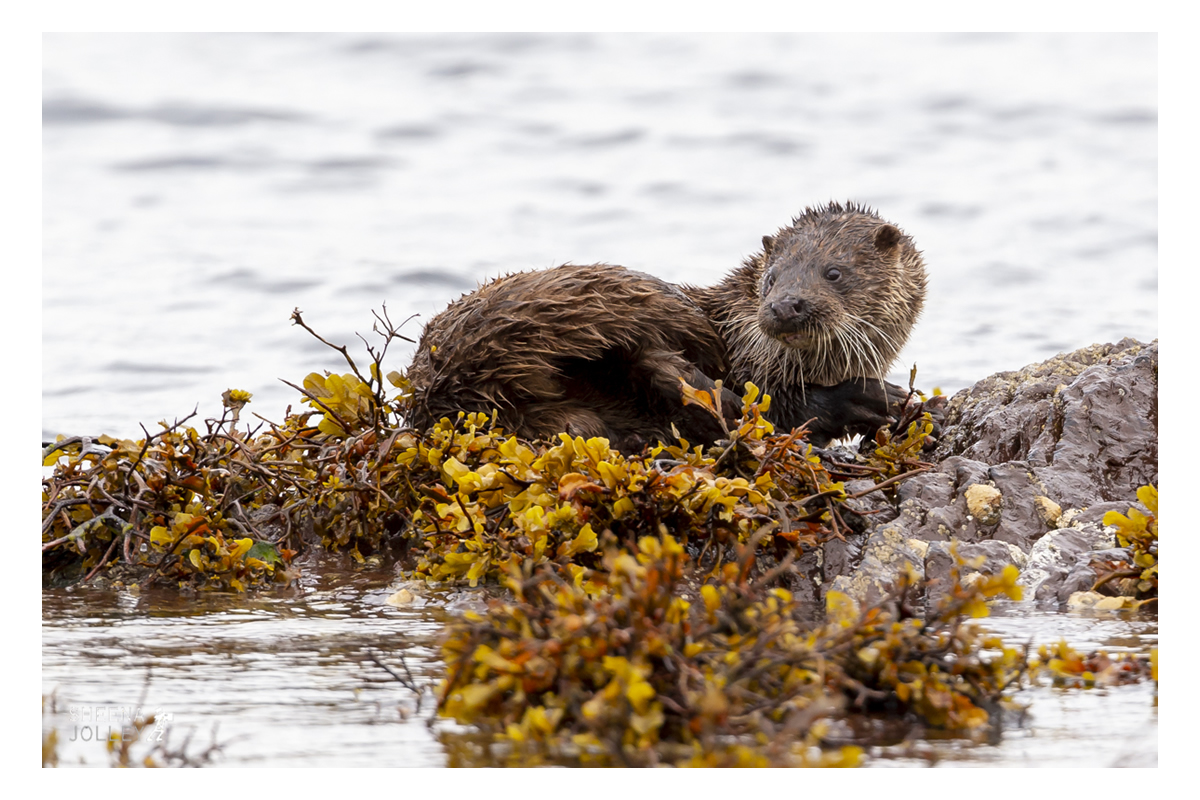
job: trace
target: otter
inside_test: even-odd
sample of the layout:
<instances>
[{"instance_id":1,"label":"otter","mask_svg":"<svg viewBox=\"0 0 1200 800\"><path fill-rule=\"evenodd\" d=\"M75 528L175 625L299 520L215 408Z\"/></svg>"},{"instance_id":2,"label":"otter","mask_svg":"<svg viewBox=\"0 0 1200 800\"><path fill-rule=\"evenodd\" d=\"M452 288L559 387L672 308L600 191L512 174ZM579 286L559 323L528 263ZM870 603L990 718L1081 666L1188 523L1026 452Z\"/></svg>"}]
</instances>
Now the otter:
<instances>
[{"instance_id":1,"label":"otter","mask_svg":"<svg viewBox=\"0 0 1200 800\"><path fill-rule=\"evenodd\" d=\"M722 380L722 412L736 418L741 403L736 393L749 380L773 398L767 416L776 426L790 429L808 423L809 441L819 446L851 434L869 435L889 421L889 412L907 393L882 379L903 346L923 306L927 280L922 256L909 236L865 206L831 202L805 211L773 235L763 236L763 248L713 287L676 285L643 273L610 264L574 265L504 275L455 301L425 325L407 374L414 390L406 415L408 423L421 428L462 411L496 412L502 427L525 438L546 438L560 433L606 437L616 449L629 453L678 434L692 443L712 443L723 434L720 423L704 409L682 403L681 380L710 391Z\"/></svg>"},{"instance_id":2,"label":"otter","mask_svg":"<svg viewBox=\"0 0 1200 800\"><path fill-rule=\"evenodd\" d=\"M866 206L832 203L807 209L775 234L762 237L763 248L712 288L684 288L703 309L728 346L731 364L726 382L740 387L749 380L773 397L768 416L776 426L792 429L811 419L809 440L820 445L852 433L871 434L886 421L887 409L903 400L908 393L883 379L903 347L923 307L928 283L923 257L909 236Z\"/></svg>"}]
</instances>

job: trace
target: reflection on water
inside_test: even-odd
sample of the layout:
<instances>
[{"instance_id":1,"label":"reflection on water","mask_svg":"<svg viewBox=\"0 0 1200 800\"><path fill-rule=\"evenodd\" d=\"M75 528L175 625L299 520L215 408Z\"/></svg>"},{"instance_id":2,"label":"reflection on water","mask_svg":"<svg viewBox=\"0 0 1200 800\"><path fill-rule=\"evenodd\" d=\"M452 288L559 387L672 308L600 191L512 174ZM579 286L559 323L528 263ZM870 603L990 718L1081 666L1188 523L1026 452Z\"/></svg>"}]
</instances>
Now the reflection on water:
<instances>
[{"instance_id":1,"label":"reflection on water","mask_svg":"<svg viewBox=\"0 0 1200 800\"><path fill-rule=\"evenodd\" d=\"M204 596L188 601L163 590L133 598L127 593L93 590L43 592L43 692L55 692L58 713L46 718L60 729L60 764L107 765L107 753L93 739L108 736L108 720L96 721L96 709L157 708L168 714L172 744L193 731L197 744L208 744L214 724L219 724L216 740L224 745L220 763L229 765L424 766L442 765L442 749L424 723L434 702L427 690L416 715L418 697L373 661L375 657L400 675L409 672L418 685L428 687L439 673L435 639L444 613L439 604L401 608L386 605L388 576L340 576L337 588L317 589L301 596L247 598Z\"/></svg>"}]
</instances>

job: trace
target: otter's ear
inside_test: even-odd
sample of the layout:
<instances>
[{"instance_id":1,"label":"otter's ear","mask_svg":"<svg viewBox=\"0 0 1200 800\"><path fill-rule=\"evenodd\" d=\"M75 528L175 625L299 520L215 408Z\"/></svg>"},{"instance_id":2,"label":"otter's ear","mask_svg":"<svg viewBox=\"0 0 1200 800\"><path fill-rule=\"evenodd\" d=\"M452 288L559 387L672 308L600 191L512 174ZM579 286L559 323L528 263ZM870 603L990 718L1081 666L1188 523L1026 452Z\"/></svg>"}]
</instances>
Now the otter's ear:
<instances>
[{"instance_id":1,"label":"otter's ear","mask_svg":"<svg viewBox=\"0 0 1200 800\"><path fill-rule=\"evenodd\" d=\"M890 224L884 224L875 231L874 238L874 244L877 249L883 252L888 252L897 246L902 238L902 234L899 229Z\"/></svg>"},{"instance_id":2,"label":"otter's ear","mask_svg":"<svg viewBox=\"0 0 1200 800\"><path fill-rule=\"evenodd\" d=\"M774 238L768 235L764 235L762 238L763 252L765 259L770 257L774 244Z\"/></svg>"}]
</instances>

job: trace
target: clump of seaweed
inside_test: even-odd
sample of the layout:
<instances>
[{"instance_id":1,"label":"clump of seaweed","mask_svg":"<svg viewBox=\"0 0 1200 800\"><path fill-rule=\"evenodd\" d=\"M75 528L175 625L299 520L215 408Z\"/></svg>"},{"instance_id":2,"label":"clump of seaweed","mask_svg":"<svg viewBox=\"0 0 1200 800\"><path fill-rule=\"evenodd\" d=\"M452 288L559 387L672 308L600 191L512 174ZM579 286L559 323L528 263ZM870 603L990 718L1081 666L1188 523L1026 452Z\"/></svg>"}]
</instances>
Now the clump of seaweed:
<instances>
[{"instance_id":1,"label":"clump of seaweed","mask_svg":"<svg viewBox=\"0 0 1200 800\"><path fill-rule=\"evenodd\" d=\"M447 419L434 426L427 441L410 437L398 460L425 481L413 482L424 498L413 511L410 522L424 542L416 573L435 581L464 580L474 586L481 579L503 576L511 565L519 564L526 574L544 565L596 568L602 543L631 542L664 530L676 531L684 542L700 548L699 560L716 568L736 544L755 536L780 552L803 544L810 547L835 534L828 511L844 493L797 432L777 437L762 415L753 386L746 395L743 420L723 444L706 452L685 442L659 445L640 455L625 455L611 449L606 439L560 436L558 444L528 443L505 435L484 414L463 415L453 427Z\"/></svg>"},{"instance_id":2,"label":"clump of seaweed","mask_svg":"<svg viewBox=\"0 0 1200 800\"><path fill-rule=\"evenodd\" d=\"M857 765L863 753L856 745L837 745L827 738L832 724L852 712L883 712L949 731L970 732L996 723L1004 693L1024 673L1023 655L965 620L986 612L985 599L1001 594L1019 598L1016 570L956 587L928 621L907 607L915 579L906 575L886 602L862 610L848 595L829 593L827 621L813 626L806 610L774 580L785 567L753 576L754 547L744 545L741 558L695 589L696 569L686 549L669 535L643 537L633 547L608 549L598 570L578 569L569 580L551 569L527 575L513 568L506 582L513 598L492 600L484 614L469 613L450 623L443 651L448 673L440 692L440 713L488 733L486 759L528 764L542 760L617 765L761 763L775 765Z\"/></svg>"},{"instance_id":3,"label":"clump of seaweed","mask_svg":"<svg viewBox=\"0 0 1200 800\"><path fill-rule=\"evenodd\" d=\"M1150 513L1146 514L1131 506L1126 515L1116 511L1108 511L1103 518L1104 525L1115 526L1118 545L1128 549L1132 564L1116 562L1094 562L1093 567L1097 570L1098 578L1092 589L1096 590L1113 581L1122 595L1137 598L1143 603L1156 602L1158 593L1158 535L1157 531L1158 491L1152 484L1138 488L1137 498Z\"/></svg>"},{"instance_id":4,"label":"clump of seaweed","mask_svg":"<svg viewBox=\"0 0 1200 800\"><path fill-rule=\"evenodd\" d=\"M1048 678L1052 685L1059 688L1087 688L1138 683L1148 679L1157 681L1157 648L1152 648L1149 654L1124 653L1110 654L1104 651L1081 653L1072 648L1064 639L1053 645L1042 645L1030 660L1030 673L1036 679Z\"/></svg>"},{"instance_id":5,"label":"clump of seaweed","mask_svg":"<svg viewBox=\"0 0 1200 800\"><path fill-rule=\"evenodd\" d=\"M917 372L915 364L910 371L908 398L899 411L898 417L890 427L879 428L873 442L864 441L860 449L868 455L867 462L873 471L873 477L880 485L892 488L906 478L932 468L932 464L921 460L922 452L933 446L946 403L946 398L936 388L932 397L928 398L914 387ZM940 422L935 423L935 414Z\"/></svg>"},{"instance_id":6,"label":"clump of seaweed","mask_svg":"<svg viewBox=\"0 0 1200 800\"><path fill-rule=\"evenodd\" d=\"M470 584L495 580L516 562L529 572L543 565L595 568L601 544L633 541L667 528L700 551L699 561L714 569L752 535L779 558L849 530L838 511L844 491L797 430L780 436L761 415L770 401L749 385L742 417L723 442L707 451L681 440L629 455L612 450L606 440L561 436L557 442L528 442L507 434L486 414L462 414L421 433L404 426L403 414L410 392L404 376L380 368L387 343L400 336L385 314L376 316L384 346L368 349L372 362L364 375L342 346L350 373L310 374L297 389L311 409L248 429L238 419L250 397L247 392L227 391L223 416L205 421L205 433L187 425L190 416L138 441L106 437L65 439L47 446L43 463L55 468L43 485L43 573L51 583L89 581L103 570L112 582L175 584L188 589L241 591L287 583L297 575L291 561L311 546L348 554L358 561L383 552L409 559L418 576L433 582ZM297 311L293 320L308 329Z\"/></svg>"},{"instance_id":7,"label":"clump of seaweed","mask_svg":"<svg viewBox=\"0 0 1200 800\"><path fill-rule=\"evenodd\" d=\"M108 437L60 439L43 453L44 464L55 467L53 475L43 480L43 574L50 583L87 582L105 567L125 567L114 571L113 579L174 581L199 588L241 590L290 580L288 564L296 551L258 531L251 514L284 493L277 470L266 469L261 462L271 462L276 454L259 452L264 443L252 444L247 434L232 426L228 404L221 420L210 420L206 435L183 425L190 416L138 441Z\"/></svg>"},{"instance_id":8,"label":"clump of seaweed","mask_svg":"<svg viewBox=\"0 0 1200 800\"><path fill-rule=\"evenodd\" d=\"M361 558L360 546L378 546L384 532L395 532L406 498L395 501L380 490L381 483L404 485L408 472L386 459L402 428L399 409L408 387L402 375L391 373L386 380L400 391L388 399L380 366L389 342L402 337L383 310L376 320L383 347L367 347L371 360L368 377L361 374L345 347L332 346L344 355L352 371L343 375L311 373L298 389L314 411L287 414L281 425L264 420L253 429L239 424L240 414L252 396L240 390L225 391L221 418L205 420L203 432L187 424L195 413L135 440L106 436L61 438L43 449L43 464L54 472L43 480L42 548L44 581L57 585L90 581L101 572L116 585L172 585L202 591L242 591L289 584L297 576L293 558L316 543ZM297 310L292 320L310 331Z\"/></svg>"}]
</instances>

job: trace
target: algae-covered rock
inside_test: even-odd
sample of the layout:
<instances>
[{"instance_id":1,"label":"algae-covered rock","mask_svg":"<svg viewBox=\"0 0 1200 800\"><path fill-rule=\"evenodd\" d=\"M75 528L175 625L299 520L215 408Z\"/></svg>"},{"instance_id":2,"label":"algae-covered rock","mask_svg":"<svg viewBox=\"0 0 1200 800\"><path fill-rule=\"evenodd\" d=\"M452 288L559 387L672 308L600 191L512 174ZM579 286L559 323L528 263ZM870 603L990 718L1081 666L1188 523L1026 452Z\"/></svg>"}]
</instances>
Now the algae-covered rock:
<instances>
[{"instance_id":1,"label":"algae-covered rock","mask_svg":"<svg viewBox=\"0 0 1200 800\"><path fill-rule=\"evenodd\" d=\"M866 605L877 602L888 594L898 575L908 567L912 567L920 575L924 561L924 555L904 533L900 528L890 524L873 531L867 539L863 549L861 561L850 574L835 577L829 589L833 591L839 591Z\"/></svg>"}]
</instances>

